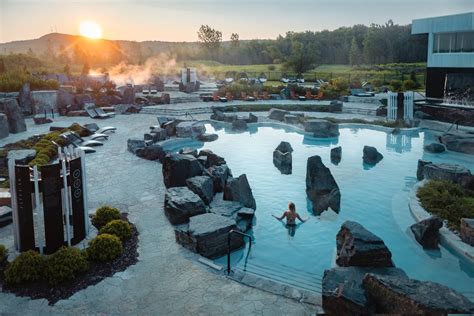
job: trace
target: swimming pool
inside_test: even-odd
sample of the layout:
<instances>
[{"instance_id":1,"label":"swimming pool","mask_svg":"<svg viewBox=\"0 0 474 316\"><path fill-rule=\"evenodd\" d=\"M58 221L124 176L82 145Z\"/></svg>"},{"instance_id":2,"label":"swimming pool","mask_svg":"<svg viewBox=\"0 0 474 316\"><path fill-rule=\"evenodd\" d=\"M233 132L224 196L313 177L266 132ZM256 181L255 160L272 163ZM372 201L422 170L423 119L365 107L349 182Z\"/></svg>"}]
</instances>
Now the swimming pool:
<instances>
[{"instance_id":1,"label":"swimming pool","mask_svg":"<svg viewBox=\"0 0 474 316\"><path fill-rule=\"evenodd\" d=\"M291 126L253 124L245 133L234 133L216 125L206 124L207 132L219 134L218 140L210 143L189 143L185 146L210 149L225 158L234 176L246 173L257 203L256 220L252 233L255 241L247 263L241 260L245 251L233 254L234 267L241 270L246 263L246 269L266 277L282 281L293 277L302 283L302 288L317 289L324 270L335 266L336 235L345 220L357 221L382 238L392 253L394 263L412 278L435 281L457 289L473 300L474 296L474 266L443 247L438 251L426 251L413 239L409 226L415 222L408 208L408 197L410 190L416 182L417 159L461 164L474 171L474 160L471 156L449 152L434 154L423 151L423 146L434 141L434 135L430 131L393 135L389 133L368 128L340 128L340 136L336 139L316 139L295 131ZM341 209L338 215L330 210L318 216L313 215L305 191L306 166L307 158L314 155L320 155L323 162L331 171L341 191ZM272 162L272 153L281 141L288 141L294 147L292 175L282 175ZM293 201L300 215L312 218L307 222L298 226L296 231L288 231L282 223L274 219L270 214L281 215L289 201ZM362 150L365 145L375 146L385 157L376 166L370 167L362 163ZM342 145L342 161L337 165L331 164L330 149Z\"/></svg>"}]
</instances>

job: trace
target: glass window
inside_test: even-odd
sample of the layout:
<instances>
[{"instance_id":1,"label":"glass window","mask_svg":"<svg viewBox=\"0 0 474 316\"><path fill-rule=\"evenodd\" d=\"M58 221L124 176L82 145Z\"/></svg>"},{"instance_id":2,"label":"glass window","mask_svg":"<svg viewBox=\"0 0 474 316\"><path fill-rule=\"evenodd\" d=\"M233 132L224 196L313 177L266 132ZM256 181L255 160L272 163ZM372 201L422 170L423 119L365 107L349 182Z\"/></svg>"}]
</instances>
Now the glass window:
<instances>
[{"instance_id":1,"label":"glass window","mask_svg":"<svg viewBox=\"0 0 474 316\"><path fill-rule=\"evenodd\" d=\"M465 32L463 33L457 33L456 44L456 51L461 52L474 52L474 32Z\"/></svg>"},{"instance_id":2,"label":"glass window","mask_svg":"<svg viewBox=\"0 0 474 316\"><path fill-rule=\"evenodd\" d=\"M458 33L442 33L434 34L433 51L435 53L442 53L465 52L474 52L474 32L460 32Z\"/></svg>"}]
</instances>

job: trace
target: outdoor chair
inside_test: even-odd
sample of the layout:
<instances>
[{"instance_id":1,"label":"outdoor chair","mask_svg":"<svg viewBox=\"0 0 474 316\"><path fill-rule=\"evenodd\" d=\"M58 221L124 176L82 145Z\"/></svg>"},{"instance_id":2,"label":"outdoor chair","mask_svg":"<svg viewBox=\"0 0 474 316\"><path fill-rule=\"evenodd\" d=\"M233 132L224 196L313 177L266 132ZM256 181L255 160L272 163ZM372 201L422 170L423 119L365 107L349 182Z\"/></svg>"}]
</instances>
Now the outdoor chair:
<instances>
[{"instance_id":1,"label":"outdoor chair","mask_svg":"<svg viewBox=\"0 0 474 316\"><path fill-rule=\"evenodd\" d=\"M312 95L311 90L307 90L305 96L306 99L309 100L314 99L314 97L316 96Z\"/></svg>"},{"instance_id":2,"label":"outdoor chair","mask_svg":"<svg viewBox=\"0 0 474 316\"><path fill-rule=\"evenodd\" d=\"M107 115L111 117L115 116L115 112L112 112L106 113L102 108L98 107L96 108L95 109L97 113L98 114L104 116L102 115Z\"/></svg>"},{"instance_id":3,"label":"outdoor chair","mask_svg":"<svg viewBox=\"0 0 474 316\"><path fill-rule=\"evenodd\" d=\"M261 97L265 100L269 100L270 98L269 92L267 91L263 91L263 97Z\"/></svg>"},{"instance_id":4,"label":"outdoor chair","mask_svg":"<svg viewBox=\"0 0 474 316\"><path fill-rule=\"evenodd\" d=\"M297 96L295 91L293 90L291 90L290 93L290 99L295 100L299 99L298 98L298 96Z\"/></svg>"},{"instance_id":5,"label":"outdoor chair","mask_svg":"<svg viewBox=\"0 0 474 316\"><path fill-rule=\"evenodd\" d=\"M104 113L105 114L99 114L96 110L95 108L86 108L85 110L86 112L91 118L96 119L102 119L111 118L111 116Z\"/></svg>"},{"instance_id":6,"label":"outdoor chair","mask_svg":"<svg viewBox=\"0 0 474 316\"><path fill-rule=\"evenodd\" d=\"M93 134L105 134L107 132L114 132L118 129L116 127L108 126L100 128Z\"/></svg>"},{"instance_id":7,"label":"outdoor chair","mask_svg":"<svg viewBox=\"0 0 474 316\"><path fill-rule=\"evenodd\" d=\"M70 145L74 147L74 148L78 148L83 151L87 154L88 153L95 153L96 151L94 148L85 146L80 146L74 143L70 142L69 141L68 139L61 136L61 137L67 141L68 145ZM58 147L64 147L62 146L53 141L51 141L52 143Z\"/></svg>"},{"instance_id":8,"label":"outdoor chair","mask_svg":"<svg viewBox=\"0 0 474 316\"><path fill-rule=\"evenodd\" d=\"M257 91L254 91L253 94L253 98L254 96L255 100L259 100L260 98Z\"/></svg>"},{"instance_id":9,"label":"outdoor chair","mask_svg":"<svg viewBox=\"0 0 474 316\"><path fill-rule=\"evenodd\" d=\"M75 143L73 144L89 147L102 146L103 144L102 142L95 140L86 140L81 137L76 133L72 131L67 131L69 132L62 133L60 136L64 139L68 141L70 143Z\"/></svg>"},{"instance_id":10,"label":"outdoor chair","mask_svg":"<svg viewBox=\"0 0 474 316\"><path fill-rule=\"evenodd\" d=\"M150 94L150 90L144 90L146 89L142 90L142 94L146 95L149 94Z\"/></svg>"}]
</instances>

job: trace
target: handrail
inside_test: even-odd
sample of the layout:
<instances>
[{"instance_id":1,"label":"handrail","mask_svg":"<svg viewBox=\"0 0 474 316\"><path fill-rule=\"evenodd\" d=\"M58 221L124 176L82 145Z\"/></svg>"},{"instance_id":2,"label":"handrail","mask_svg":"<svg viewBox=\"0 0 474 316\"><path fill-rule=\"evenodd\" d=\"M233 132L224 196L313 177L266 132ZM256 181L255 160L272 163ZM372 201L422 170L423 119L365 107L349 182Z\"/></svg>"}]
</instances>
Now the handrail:
<instances>
[{"instance_id":1,"label":"handrail","mask_svg":"<svg viewBox=\"0 0 474 316\"><path fill-rule=\"evenodd\" d=\"M187 111L185 113L185 117L190 116L192 120L194 120L193 116Z\"/></svg>"},{"instance_id":2,"label":"handrail","mask_svg":"<svg viewBox=\"0 0 474 316\"><path fill-rule=\"evenodd\" d=\"M456 130L458 130L459 123L460 119L456 119L448 129L446 132L449 132L456 123Z\"/></svg>"},{"instance_id":3,"label":"handrail","mask_svg":"<svg viewBox=\"0 0 474 316\"><path fill-rule=\"evenodd\" d=\"M231 246L230 248L231 242L231 237L234 233L242 236L243 237L247 237L249 240L249 248L246 257L246 261L248 257L251 250L252 244L252 240L253 240L252 236L249 235L244 233L237 230L230 230L228 234L228 240L227 259L227 274L229 275L231 271L231 260L230 256L231 252Z\"/></svg>"}]
</instances>

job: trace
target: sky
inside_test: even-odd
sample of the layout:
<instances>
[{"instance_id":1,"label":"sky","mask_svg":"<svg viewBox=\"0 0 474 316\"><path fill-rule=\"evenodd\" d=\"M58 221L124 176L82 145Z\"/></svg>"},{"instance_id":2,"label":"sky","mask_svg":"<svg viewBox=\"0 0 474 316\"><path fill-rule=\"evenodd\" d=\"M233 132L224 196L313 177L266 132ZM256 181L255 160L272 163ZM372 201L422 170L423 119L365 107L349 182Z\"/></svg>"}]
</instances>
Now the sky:
<instances>
[{"instance_id":1,"label":"sky","mask_svg":"<svg viewBox=\"0 0 474 316\"><path fill-rule=\"evenodd\" d=\"M136 0L0 0L0 43L37 38L53 31L69 34L78 34L80 21L91 20L97 22L102 28L104 38L127 40L197 41L197 31L203 23L223 32L223 40L229 40L231 33L238 33L241 39L272 39L289 31L317 31L325 29L332 30L342 26L351 26L355 24L382 24L391 19L397 24L409 24L412 19L469 12L474 12L474 0L274 0Z\"/></svg>"}]
</instances>

